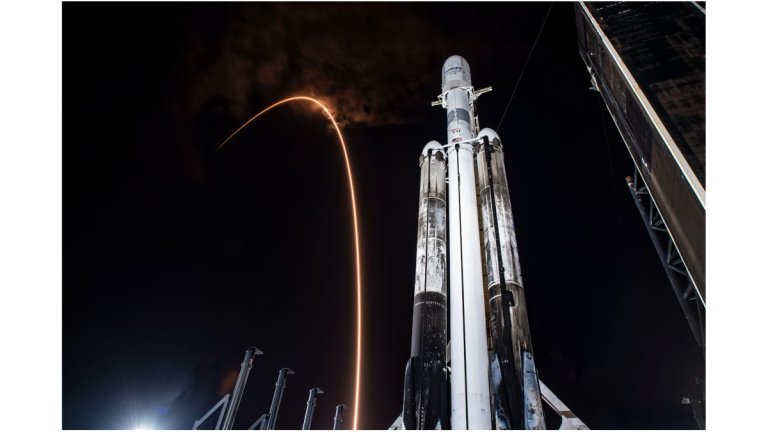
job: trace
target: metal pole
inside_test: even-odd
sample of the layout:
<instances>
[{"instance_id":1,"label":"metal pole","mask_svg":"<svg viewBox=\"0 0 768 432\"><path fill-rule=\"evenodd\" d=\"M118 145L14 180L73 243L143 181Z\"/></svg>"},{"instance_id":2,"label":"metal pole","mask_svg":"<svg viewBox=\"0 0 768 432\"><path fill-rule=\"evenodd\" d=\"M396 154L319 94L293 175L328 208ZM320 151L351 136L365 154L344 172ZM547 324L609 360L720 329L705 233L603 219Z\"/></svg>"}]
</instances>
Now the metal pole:
<instances>
[{"instance_id":1,"label":"metal pole","mask_svg":"<svg viewBox=\"0 0 768 432\"><path fill-rule=\"evenodd\" d=\"M313 388L309 391L309 395L303 423L302 430L309 430L311 423L316 403L316 399L318 394L322 394L324 393L321 389L317 388Z\"/></svg>"},{"instance_id":2,"label":"metal pole","mask_svg":"<svg viewBox=\"0 0 768 432\"><path fill-rule=\"evenodd\" d=\"M342 418L342 413L346 406L345 404L341 404L336 406L335 411L335 415L333 421L333 430L339 430L341 429L341 425L343 421Z\"/></svg>"},{"instance_id":3,"label":"metal pole","mask_svg":"<svg viewBox=\"0 0 768 432\"><path fill-rule=\"evenodd\" d=\"M231 400L227 408L227 412L222 427L223 430L230 430L232 429L237 412L249 373L252 366L253 356L264 354L260 350L254 347L250 347L245 352L244 360L241 364L241 369L232 396Z\"/></svg>"},{"instance_id":4,"label":"metal pole","mask_svg":"<svg viewBox=\"0 0 768 432\"><path fill-rule=\"evenodd\" d=\"M266 429L269 430L274 430L280 405L282 397L286 384L286 376L296 373L289 368L282 368L279 372L275 391L268 415Z\"/></svg>"}]
</instances>

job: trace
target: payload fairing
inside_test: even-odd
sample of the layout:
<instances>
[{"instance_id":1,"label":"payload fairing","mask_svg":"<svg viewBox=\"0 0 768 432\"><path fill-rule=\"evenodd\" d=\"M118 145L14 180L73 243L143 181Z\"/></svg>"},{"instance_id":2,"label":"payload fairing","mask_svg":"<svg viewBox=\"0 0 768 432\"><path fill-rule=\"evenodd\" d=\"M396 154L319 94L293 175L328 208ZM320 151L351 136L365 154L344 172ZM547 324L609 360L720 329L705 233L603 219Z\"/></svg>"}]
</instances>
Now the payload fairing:
<instances>
[{"instance_id":1,"label":"payload fairing","mask_svg":"<svg viewBox=\"0 0 768 432\"><path fill-rule=\"evenodd\" d=\"M534 362L501 143L497 134L491 129L478 130L475 102L478 96L491 88L474 91L468 63L461 56L450 56L443 65L442 91L434 105L440 105L447 110L447 145L432 141L426 145L421 156L421 177L411 354L406 369L402 426L406 429L545 429L537 371ZM446 183L448 189L446 234Z\"/></svg>"}]
</instances>

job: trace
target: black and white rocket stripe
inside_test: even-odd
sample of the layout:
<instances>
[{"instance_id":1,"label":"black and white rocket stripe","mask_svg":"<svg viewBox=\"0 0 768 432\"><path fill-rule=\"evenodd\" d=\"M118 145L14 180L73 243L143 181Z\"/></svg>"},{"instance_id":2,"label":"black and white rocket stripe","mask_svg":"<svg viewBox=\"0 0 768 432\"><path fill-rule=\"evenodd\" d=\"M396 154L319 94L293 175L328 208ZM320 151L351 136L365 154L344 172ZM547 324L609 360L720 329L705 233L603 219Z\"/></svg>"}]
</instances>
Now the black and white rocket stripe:
<instances>
[{"instance_id":1,"label":"black and white rocket stripe","mask_svg":"<svg viewBox=\"0 0 768 432\"><path fill-rule=\"evenodd\" d=\"M433 141L427 144L421 157L421 181L418 224L411 355L406 368L403 414L404 429L447 429L448 381L446 365L447 325L447 285L446 196L446 157L439 144Z\"/></svg>"}]
</instances>

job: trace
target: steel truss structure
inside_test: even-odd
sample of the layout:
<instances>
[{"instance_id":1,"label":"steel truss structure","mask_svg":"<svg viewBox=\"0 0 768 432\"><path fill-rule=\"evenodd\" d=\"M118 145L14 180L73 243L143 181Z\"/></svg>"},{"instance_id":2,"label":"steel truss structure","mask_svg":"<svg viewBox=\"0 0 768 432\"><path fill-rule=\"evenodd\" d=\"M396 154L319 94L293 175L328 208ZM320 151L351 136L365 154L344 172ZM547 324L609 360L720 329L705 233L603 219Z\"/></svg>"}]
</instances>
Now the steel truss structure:
<instances>
[{"instance_id":1,"label":"steel truss structure","mask_svg":"<svg viewBox=\"0 0 768 432\"><path fill-rule=\"evenodd\" d=\"M635 166L634 175L626 177L627 185L644 223L677 299L680 304L690 328L699 347L703 350L705 346L705 313L706 305L696 291L690 275L649 190L642 177Z\"/></svg>"}]
</instances>

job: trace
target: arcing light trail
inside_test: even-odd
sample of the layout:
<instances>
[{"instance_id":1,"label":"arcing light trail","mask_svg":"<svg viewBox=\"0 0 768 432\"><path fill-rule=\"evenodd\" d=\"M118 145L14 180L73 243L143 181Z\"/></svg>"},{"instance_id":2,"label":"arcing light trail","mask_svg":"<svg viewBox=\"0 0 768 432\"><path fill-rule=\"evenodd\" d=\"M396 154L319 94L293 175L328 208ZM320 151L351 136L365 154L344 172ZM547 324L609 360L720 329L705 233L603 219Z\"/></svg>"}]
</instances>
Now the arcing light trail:
<instances>
[{"instance_id":1,"label":"arcing light trail","mask_svg":"<svg viewBox=\"0 0 768 432\"><path fill-rule=\"evenodd\" d=\"M351 166L343 136L339 127L333 116L326 106L317 100L306 96L296 96L283 99L269 106L253 116L236 130L223 142L217 148L214 152L217 152L245 127L262 115L276 107L289 102L298 101L306 101L311 102L321 107L331 122L337 134L344 158L346 166L352 210L354 232L356 273L357 309L357 335L356 339L357 347L356 352L355 387L352 429L357 431L359 406L361 359L362 329L362 311L361 298L362 294L361 283L361 272L359 238L359 232L357 216L355 191Z\"/></svg>"}]
</instances>

